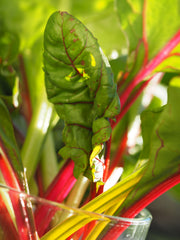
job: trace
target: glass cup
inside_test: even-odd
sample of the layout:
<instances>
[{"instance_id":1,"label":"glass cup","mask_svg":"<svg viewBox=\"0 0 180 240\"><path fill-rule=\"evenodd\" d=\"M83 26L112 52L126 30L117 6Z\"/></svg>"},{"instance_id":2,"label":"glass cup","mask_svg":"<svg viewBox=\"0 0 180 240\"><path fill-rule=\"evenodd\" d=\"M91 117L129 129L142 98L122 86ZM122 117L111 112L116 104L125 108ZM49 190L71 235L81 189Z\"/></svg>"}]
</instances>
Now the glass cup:
<instances>
[{"instance_id":1,"label":"glass cup","mask_svg":"<svg viewBox=\"0 0 180 240\"><path fill-rule=\"evenodd\" d=\"M60 203L53 202L48 200L17 191L2 185L0 185L0 239L3 240L67 240L123 240L145 240L152 219L150 214L145 208L135 219L130 219L118 217L114 217L85 211L81 209L72 208Z\"/></svg>"}]
</instances>

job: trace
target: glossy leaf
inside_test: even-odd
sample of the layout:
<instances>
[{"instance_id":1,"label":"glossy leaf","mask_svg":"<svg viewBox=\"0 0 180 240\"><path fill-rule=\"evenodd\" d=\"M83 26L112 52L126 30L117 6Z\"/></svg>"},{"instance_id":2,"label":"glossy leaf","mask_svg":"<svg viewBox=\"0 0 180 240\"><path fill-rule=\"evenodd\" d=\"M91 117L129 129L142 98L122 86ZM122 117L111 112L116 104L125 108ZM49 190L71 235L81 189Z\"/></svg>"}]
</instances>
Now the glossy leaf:
<instances>
[{"instance_id":1,"label":"glossy leaf","mask_svg":"<svg viewBox=\"0 0 180 240\"><path fill-rule=\"evenodd\" d=\"M74 173L76 177L82 172L86 170L89 164L88 161L91 151L95 145L105 142L109 139L109 132L111 128L106 119L115 117L119 112L120 107L119 100L116 90L116 86L113 81L112 73L109 64L101 51L97 41L84 25L77 19L65 12L55 12L50 18L45 29L44 42L44 64L46 88L49 100L54 103L58 114L64 120L66 124L63 134L64 137L65 147L60 150L60 154L66 159L71 158L75 163L75 168Z\"/></svg>"}]
</instances>

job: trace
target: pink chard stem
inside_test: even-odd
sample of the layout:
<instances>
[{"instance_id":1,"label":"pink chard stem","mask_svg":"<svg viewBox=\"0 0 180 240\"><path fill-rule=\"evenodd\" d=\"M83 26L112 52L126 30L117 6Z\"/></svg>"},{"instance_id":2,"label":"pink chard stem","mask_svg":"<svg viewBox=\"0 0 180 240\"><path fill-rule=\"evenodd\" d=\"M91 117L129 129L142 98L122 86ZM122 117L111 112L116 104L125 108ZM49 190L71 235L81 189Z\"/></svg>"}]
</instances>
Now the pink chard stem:
<instances>
[{"instance_id":1,"label":"pink chard stem","mask_svg":"<svg viewBox=\"0 0 180 240\"><path fill-rule=\"evenodd\" d=\"M68 162L65 165L58 174L52 183L49 187L47 191L44 195L45 199L58 202L63 202L71 190L74 185L76 181L76 180L73 174L74 164L72 160ZM45 232L50 222L56 211L55 207L50 213L48 208L45 206L40 206L36 209L35 214L35 220L39 236L42 236Z\"/></svg>"},{"instance_id":2,"label":"pink chard stem","mask_svg":"<svg viewBox=\"0 0 180 240\"><path fill-rule=\"evenodd\" d=\"M153 73L158 66L166 59L170 57L176 55L180 55L177 53L172 53L173 49L180 43L180 29L173 37L151 61L147 62L148 56L148 47L145 33L145 29L143 26L143 40L145 47L145 57L143 66L139 72L134 78L121 95L120 97L121 105L121 110L120 114L116 117L116 121L111 124L113 129L119 122L126 113L137 98L142 92L149 82L153 79L156 74L153 75ZM143 209L162 194L167 191L174 186L180 183L180 172L178 171L177 173L162 182L144 196L143 196L133 205L126 209L122 212L121 217L129 218L133 218ZM105 240L108 239L115 240L125 229L124 227L117 232L116 236L113 235L114 229L110 230L103 239ZM145 82L138 88L136 92L132 94L133 90L140 82L144 81ZM143 10L145 12L145 5ZM148 80L146 79L150 76Z\"/></svg>"},{"instance_id":3,"label":"pink chard stem","mask_svg":"<svg viewBox=\"0 0 180 240\"><path fill-rule=\"evenodd\" d=\"M19 238L18 233L13 222L9 213L7 209L3 199L1 195L0 196L0 225L3 231L3 239L6 240L12 239L14 240L18 240Z\"/></svg>"},{"instance_id":4,"label":"pink chard stem","mask_svg":"<svg viewBox=\"0 0 180 240\"><path fill-rule=\"evenodd\" d=\"M180 171L179 171L158 185L148 193L136 202L136 203L125 210L124 211L121 215L121 217L126 218L133 218L141 211L157 198L170 189L176 185L180 183ZM119 231L113 231L116 226L110 230L103 239L104 240L109 240L107 239L116 240L128 226L120 228L119 227ZM113 233L116 232L116 234ZM113 234L113 238L112 236Z\"/></svg>"},{"instance_id":5,"label":"pink chard stem","mask_svg":"<svg viewBox=\"0 0 180 240\"><path fill-rule=\"evenodd\" d=\"M165 46L149 63L142 68L132 81L120 96L120 100L122 105L122 110L120 114L116 117L116 121L117 122L113 123L112 127L115 127L130 107L137 97L134 97L134 100L127 106L125 110L123 108L128 100L128 98L136 86L145 79L152 74L155 69L167 58L172 56L171 52L180 42L180 31L178 31L174 36ZM141 93L144 88L143 86L141 90L138 94L138 95ZM146 85L146 83L143 84Z\"/></svg>"},{"instance_id":6,"label":"pink chard stem","mask_svg":"<svg viewBox=\"0 0 180 240\"><path fill-rule=\"evenodd\" d=\"M31 240L37 240L35 230L33 225L33 222L30 223L30 219L28 218L28 214L24 200L20 198L19 194L14 193L13 191L9 191L9 195L11 199L16 219L17 228L18 228L19 239L25 240L29 240L29 235L31 232ZM20 192L22 191L19 182L13 169L8 161L5 156L3 157L0 153L0 169L3 175L5 181L7 185L8 186L13 188ZM10 218L8 221L11 222Z\"/></svg>"}]
</instances>

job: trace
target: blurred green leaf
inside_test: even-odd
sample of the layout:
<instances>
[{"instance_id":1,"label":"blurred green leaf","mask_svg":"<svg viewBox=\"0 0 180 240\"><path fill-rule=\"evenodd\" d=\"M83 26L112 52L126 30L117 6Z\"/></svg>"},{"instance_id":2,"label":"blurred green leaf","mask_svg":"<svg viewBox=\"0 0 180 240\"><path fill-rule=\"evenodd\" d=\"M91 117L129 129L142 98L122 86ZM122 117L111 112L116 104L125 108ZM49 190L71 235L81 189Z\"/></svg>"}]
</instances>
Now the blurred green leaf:
<instances>
[{"instance_id":1,"label":"blurred green leaf","mask_svg":"<svg viewBox=\"0 0 180 240\"><path fill-rule=\"evenodd\" d=\"M121 30L120 26L118 22L118 18L114 6L114 0L95 0L89 1L79 0L73 1L74 0L70 1L70 7L68 11L73 15L80 19L88 28L89 30L93 32L93 35L97 38L100 45L106 55L111 58L114 49L117 55L127 54L127 47L125 37Z\"/></svg>"},{"instance_id":2,"label":"blurred green leaf","mask_svg":"<svg viewBox=\"0 0 180 240\"><path fill-rule=\"evenodd\" d=\"M4 29L0 29L0 37L1 35L0 42L0 66L3 65L7 66L8 65L9 65L14 61L18 54L19 50L19 39L17 35Z\"/></svg>"},{"instance_id":3,"label":"blurred green leaf","mask_svg":"<svg viewBox=\"0 0 180 240\"><path fill-rule=\"evenodd\" d=\"M8 31L12 31L15 33L20 37L21 43L21 49L27 48L32 45L33 42L41 36L43 35L44 26L50 12L54 10L54 7L49 3L51 2L46 0L41 3L37 0L28 1L22 0L17 1L15 0L10 1L8 5L6 0L2 0L0 4L0 19L4 21L5 26L10 30Z\"/></svg>"},{"instance_id":4,"label":"blurred green leaf","mask_svg":"<svg viewBox=\"0 0 180 240\"><path fill-rule=\"evenodd\" d=\"M177 32L180 28L180 23L179 19L180 13L180 1L178 0L173 1L167 0L163 0L158 2L155 0L150 1L138 0L133 1L121 0L117 0L116 3L117 10L120 21L121 26L125 33L126 34L129 48L129 58L133 63L139 59L141 59L138 64L137 68L140 69L142 65L146 63L156 56L157 54ZM175 68L179 69L179 57L178 60L176 55L172 57L168 58L157 68L157 72L158 71L162 70L167 71L171 68L171 72ZM175 51L175 52L179 52L179 45ZM168 31L166 30L168 25Z\"/></svg>"}]
</instances>

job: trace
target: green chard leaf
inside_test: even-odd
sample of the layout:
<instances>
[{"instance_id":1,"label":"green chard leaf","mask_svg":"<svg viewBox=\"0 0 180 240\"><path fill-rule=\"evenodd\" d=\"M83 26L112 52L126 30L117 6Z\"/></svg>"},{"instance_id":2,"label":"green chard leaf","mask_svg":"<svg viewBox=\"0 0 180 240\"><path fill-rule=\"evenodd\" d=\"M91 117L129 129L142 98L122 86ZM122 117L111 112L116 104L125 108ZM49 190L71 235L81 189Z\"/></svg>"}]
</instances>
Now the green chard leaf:
<instances>
[{"instance_id":1,"label":"green chard leaf","mask_svg":"<svg viewBox=\"0 0 180 240\"><path fill-rule=\"evenodd\" d=\"M152 111L150 110L146 110L141 114L142 128L142 134L144 143L143 145L143 149L137 164L137 168L144 164L145 168L144 173L141 179L133 190L129 195L121 207L121 210L126 209L131 206L153 189L161 184L166 180L171 178L175 174L179 172L180 160L180 153L179 149L180 139L180 127L179 123L180 119L180 115L179 108L178 104L180 100L180 78L177 77L171 81L170 85L168 89L168 101L167 105Z\"/></svg>"},{"instance_id":2,"label":"green chard leaf","mask_svg":"<svg viewBox=\"0 0 180 240\"><path fill-rule=\"evenodd\" d=\"M135 0L116 0L117 11L122 29L127 37L127 44L129 47L129 55L128 64L129 70L133 70L133 74L137 73L142 66L145 65L159 53L162 49L178 32L180 28L180 7L180 0L174 0L172 5L172 0L166 0L158 1L154 0L148 1L143 0L139 1ZM175 71L179 70L180 62L179 53L180 49L180 45L176 45L172 50L168 56L156 67L154 71Z\"/></svg>"},{"instance_id":3,"label":"green chard leaf","mask_svg":"<svg viewBox=\"0 0 180 240\"><path fill-rule=\"evenodd\" d=\"M120 111L120 104L112 74L108 61L104 56L96 40L88 29L76 18L65 12L55 12L50 18L46 26L44 37L44 65L46 89L49 101L53 103L59 116L64 120L65 124L63 135L65 146L60 150L60 154L66 159L71 158L75 163L74 173L77 178L81 173L88 169L90 155L94 147L98 144L102 144L110 138L111 127L108 121L109 118L113 119Z\"/></svg>"}]
</instances>

